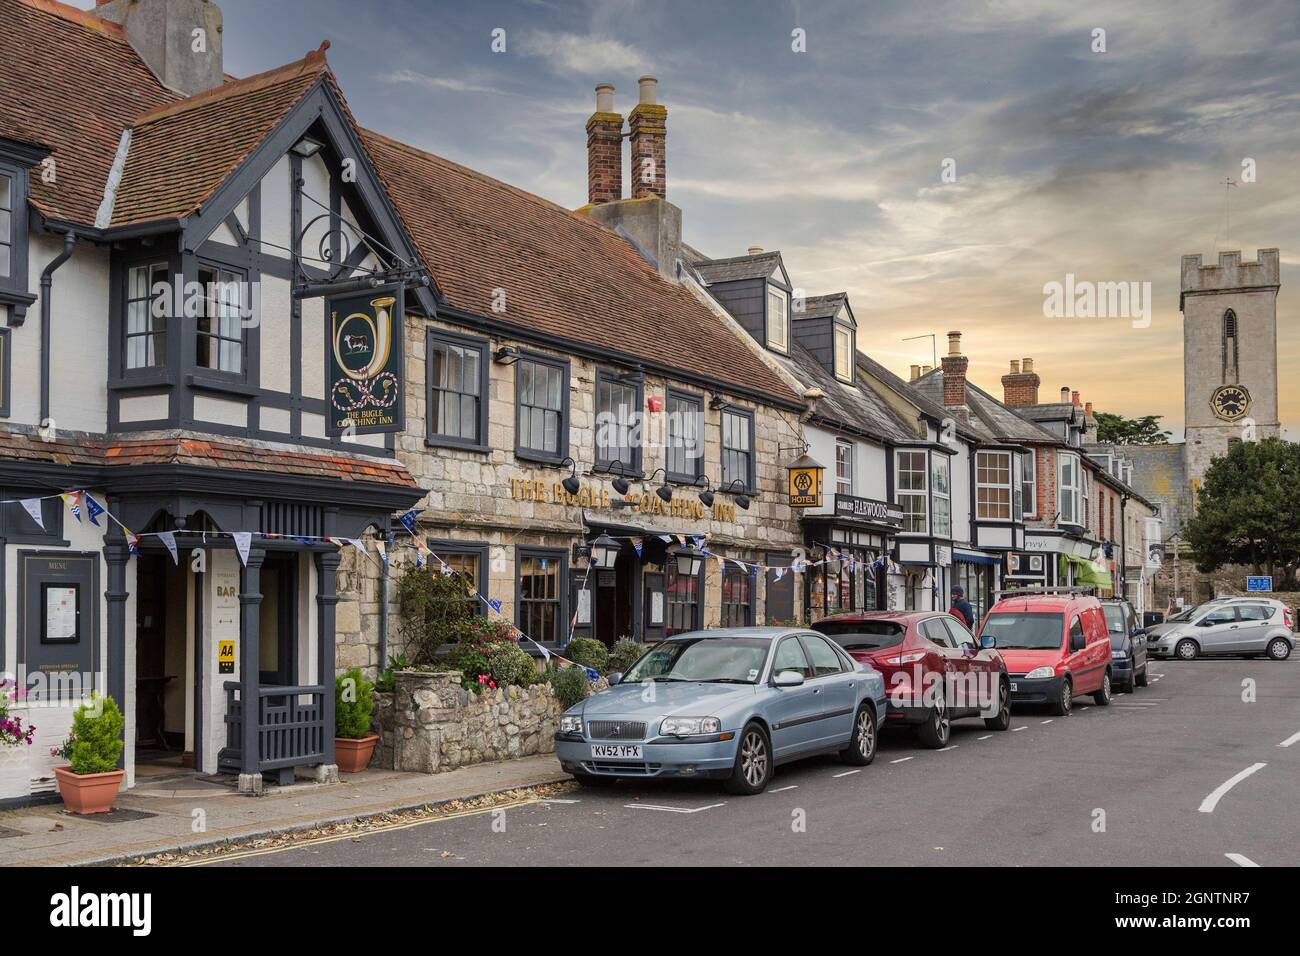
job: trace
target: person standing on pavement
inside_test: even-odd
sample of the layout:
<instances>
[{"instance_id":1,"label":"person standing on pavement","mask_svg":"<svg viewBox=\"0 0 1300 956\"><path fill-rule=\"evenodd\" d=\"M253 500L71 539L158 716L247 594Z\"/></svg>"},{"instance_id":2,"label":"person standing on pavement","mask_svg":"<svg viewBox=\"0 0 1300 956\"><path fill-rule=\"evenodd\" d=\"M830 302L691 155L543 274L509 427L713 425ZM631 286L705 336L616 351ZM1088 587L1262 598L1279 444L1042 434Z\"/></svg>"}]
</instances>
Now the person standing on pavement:
<instances>
[{"instance_id":1,"label":"person standing on pavement","mask_svg":"<svg viewBox=\"0 0 1300 956\"><path fill-rule=\"evenodd\" d=\"M973 606L965 599L964 590L961 586L954 585L951 590L951 604L949 612L963 621L967 627L973 630L975 621Z\"/></svg>"}]
</instances>

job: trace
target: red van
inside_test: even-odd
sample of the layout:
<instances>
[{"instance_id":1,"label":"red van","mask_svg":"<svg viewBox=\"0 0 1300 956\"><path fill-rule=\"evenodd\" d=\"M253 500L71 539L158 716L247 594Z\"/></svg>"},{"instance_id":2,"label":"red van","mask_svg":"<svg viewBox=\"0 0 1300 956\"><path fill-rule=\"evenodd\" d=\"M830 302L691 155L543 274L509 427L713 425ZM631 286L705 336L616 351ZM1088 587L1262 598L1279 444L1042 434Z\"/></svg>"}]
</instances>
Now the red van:
<instances>
[{"instance_id":1,"label":"red van","mask_svg":"<svg viewBox=\"0 0 1300 956\"><path fill-rule=\"evenodd\" d=\"M981 639L990 638L1006 663L1013 704L1048 704L1056 715L1070 715L1075 697L1091 694L1099 707L1111 703L1111 647L1104 612L1098 598L1077 593L1007 593L996 602L984 619L980 632Z\"/></svg>"}]
</instances>

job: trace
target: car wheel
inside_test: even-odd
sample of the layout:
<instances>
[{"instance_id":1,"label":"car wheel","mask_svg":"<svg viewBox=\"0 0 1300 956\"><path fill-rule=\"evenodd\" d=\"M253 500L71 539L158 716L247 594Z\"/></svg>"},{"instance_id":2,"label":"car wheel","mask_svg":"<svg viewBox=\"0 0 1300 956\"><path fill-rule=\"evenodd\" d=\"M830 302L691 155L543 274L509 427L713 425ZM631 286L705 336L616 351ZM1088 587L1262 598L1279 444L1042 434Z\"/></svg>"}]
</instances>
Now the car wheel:
<instances>
[{"instance_id":1,"label":"car wheel","mask_svg":"<svg viewBox=\"0 0 1300 956\"><path fill-rule=\"evenodd\" d=\"M925 720L918 728L918 735L922 744L929 748L938 749L946 746L949 739L951 726L949 713L944 700L941 696L936 698L936 703L930 710Z\"/></svg>"},{"instance_id":2,"label":"car wheel","mask_svg":"<svg viewBox=\"0 0 1300 956\"><path fill-rule=\"evenodd\" d=\"M1110 672L1108 668L1103 675L1102 685L1099 690L1093 694L1093 699L1097 706L1108 706L1111 702L1113 698Z\"/></svg>"},{"instance_id":3,"label":"car wheel","mask_svg":"<svg viewBox=\"0 0 1300 956\"><path fill-rule=\"evenodd\" d=\"M849 765L862 766L868 765L874 760L877 746L877 727L875 715L868 705L862 704L855 716L853 730L848 747L839 753L841 760Z\"/></svg>"},{"instance_id":4,"label":"car wheel","mask_svg":"<svg viewBox=\"0 0 1300 956\"><path fill-rule=\"evenodd\" d=\"M581 786L593 788L608 787L613 785L617 779L614 777L595 775L584 773L575 773L573 776Z\"/></svg>"},{"instance_id":5,"label":"car wheel","mask_svg":"<svg viewBox=\"0 0 1300 956\"><path fill-rule=\"evenodd\" d=\"M1199 655L1199 648L1195 640L1189 639L1185 639L1178 642L1175 648L1175 654L1179 659L1186 660L1193 660Z\"/></svg>"},{"instance_id":6,"label":"car wheel","mask_svg":"<svg viewBox=\"0 0 1300 956\"><path fill-rule=\"evenodd\" d=\"M1005 731L1009 729L1011 721L1011 703L1009 685L1004 681L999 681L999 708L996 717L983 719L986 729L998 731Z\"/></svg>"},{"instance_id":7,"label":"car wheel","mask_svg":"<svg viewBox=\"0 0 1300 956\"><path fill-rule=\"evenodd\" d=\"M726 786L729 792L742 795L754 795L760 793L767 787L773 773L773 761L770 741L762 726L756 722L750 722L745 726L740 738L735 765Z\"/></svg>"},{"instance_id":8,"label":"car wheel","mask_svg":"<svg viewBox=\"0 0 1300 956\"><path fill-rule=\"evenodd\" d=\"M1291 652L1290 643L1283 638L1279 637L1270 641L1267 650L1268 657L1274 660L1284 660L1288 658Z\"/></svg>"},{"instance_id":9,"label":"car wheel","mask_svg":"<svg viewBox=\"0 0 1300 956\"><path fill-rule=\"evenodd\" d=\"M1140 687L1147 687L1149 682L1148 679L1148 665L1145 663L1142 669L1135 679L1136 685Z\"/></svg>"},{"instance_id":10,"label":"car wheel","mask_svg":"<svg viewBox=\"0 0 1300 956\"><path fill-rule=\"evenodd\" d=\"M1068 716L1071 714L1073 705L1072 686L1069 678L1064 678L1061 682L1057 700L1052 703L1052 713L1058 716Z\"/></svg>"}]
</instances>

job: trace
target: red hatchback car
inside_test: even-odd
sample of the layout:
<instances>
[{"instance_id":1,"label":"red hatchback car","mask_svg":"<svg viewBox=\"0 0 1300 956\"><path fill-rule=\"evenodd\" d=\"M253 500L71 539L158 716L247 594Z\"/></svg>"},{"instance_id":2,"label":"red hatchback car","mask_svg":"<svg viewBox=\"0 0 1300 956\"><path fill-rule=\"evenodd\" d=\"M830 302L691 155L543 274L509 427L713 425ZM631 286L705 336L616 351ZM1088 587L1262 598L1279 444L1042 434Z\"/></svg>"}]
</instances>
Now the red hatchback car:
<instances>
[{"instance_id":1,"label":"red hatchback car","mask_svg":"<svg viewBox=\"0 0 1300 956\"><path fill-rule=\"evenodd\" d=\"M1010 674L1012 698L1015 703L1048 704L1056 715L1069 715L1075 698L1090 693L1099 707L1111 703L1111 646L1103 608L1095 596L1064 592L1060 593L1006 593L991 608L980 629L981 640L991 639L1003 656Z\"/></svg>"},{"instance_id":2,"label":"red hatchback car","mask_svg":"<svg viewBox=\"0 0 1300 956\"><path fill-rule=\"evenodd\" d=\"M988 728L1001 731L1009 729L1011 689L1007 668L999 652L978 642L964 623L950 614L934 611L914 612L869 611L828 616L810 626L833 640L855 659L869 664L883 675L888 703L885 725L914 725L923 745L940 749L948 744L952 719L982 715Z\"/></svg>"}]
</instances>

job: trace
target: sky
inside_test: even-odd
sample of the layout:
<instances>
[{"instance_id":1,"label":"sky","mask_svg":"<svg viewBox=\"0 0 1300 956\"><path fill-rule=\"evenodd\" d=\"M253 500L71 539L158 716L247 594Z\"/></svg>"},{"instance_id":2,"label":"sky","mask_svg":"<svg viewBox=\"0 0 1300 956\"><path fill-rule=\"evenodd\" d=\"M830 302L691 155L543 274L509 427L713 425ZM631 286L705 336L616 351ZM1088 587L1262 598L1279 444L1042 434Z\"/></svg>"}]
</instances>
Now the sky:
<instances>
[{"instance_id":1,"label":"sky","mask_svg":"<svg viewBox=\"0 0 1300 956\"><path fill-rule=\"evenodd\" d=\"M961 330L971 380L997 395L1010 358L1033 357L1046 400L1066 385L1101 410L1132 416L1156 414L1179 436L1183 417L1181 317L1178 307L1180 255L1199 253L1210 263L1223 249L1281 248L1282 290L1278 301L1281 420L1293 438L1300 423L1300 392L1285 375L1300 354L1300 193L1295 184L1300 148L1300 13L1294 0L1127 2L920 0L896 3L741 0L646 0L417 2L413 0L222 0L226 71L245 76L297 58L329 39L328 58L360 123L574 209L586 201L585 121L594 109L596 82L613 82L618 112L634 106L638 76L654 74L667 112L667 197L682 209L685 239L711 257L743 254L750 245L780 250L795 286L810 295L848 291L859 326L858 346L899 373L932 361L931 333L942 356L948 330ZM1150 283L1150 317L1046 318L1044 285L1074 281ZM504 30L505 51L492 50L495 30Z\"/></svg>"}]
</instances>

